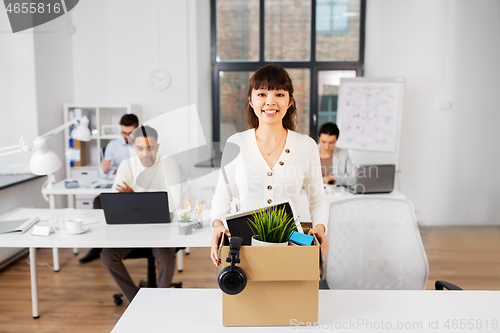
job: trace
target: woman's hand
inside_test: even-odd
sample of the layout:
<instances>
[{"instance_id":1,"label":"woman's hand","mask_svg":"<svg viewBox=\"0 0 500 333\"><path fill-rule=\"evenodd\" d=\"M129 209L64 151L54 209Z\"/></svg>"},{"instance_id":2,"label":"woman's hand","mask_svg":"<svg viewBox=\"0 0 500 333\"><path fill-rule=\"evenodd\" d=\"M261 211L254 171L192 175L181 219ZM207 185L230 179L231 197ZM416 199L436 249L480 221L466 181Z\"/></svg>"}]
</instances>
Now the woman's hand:
<instances>
[{"instance_id":1,"label":"woman's hand","mask_svg":"<svg viewBox=\"0 0 500 333\"><path fill-rule=\"evenodd\" d=\"M316 236L319 242L320 242L321 250L321 254L323 259L326 257L327 251L329 245L328 240L325 234L325 228L323 224L319 224L314 227L314 228L310 229L309 233L307 234L311 235Z\"/></svg>"},{"instance_id":2,"label":"woman's hand","mask_svg":"<svg viewBox=\"0 0 500 333\"><path fill-rule=\"evenodd\" d=\"M222 263L221 262L220 258L218 258L218 245L219 245L222 234L224 234L228 237L232 236L231 235L229 231L224 226L221 220L216 220L214 222L213 221L214 231L211 243L211 258L215 265L218 266Z\"/></svg>"}]
</instances>

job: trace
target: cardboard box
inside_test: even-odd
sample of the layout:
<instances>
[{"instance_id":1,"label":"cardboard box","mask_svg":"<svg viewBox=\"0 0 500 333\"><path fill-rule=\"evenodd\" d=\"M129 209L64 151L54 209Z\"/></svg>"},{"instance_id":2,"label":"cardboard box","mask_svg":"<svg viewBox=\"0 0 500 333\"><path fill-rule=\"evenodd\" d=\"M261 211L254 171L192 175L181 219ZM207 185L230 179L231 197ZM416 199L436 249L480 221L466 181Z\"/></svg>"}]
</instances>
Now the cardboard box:
<instances>
[{"instance_id":1,"label":"cardboard box","mask_svg":"<svg viewBox=\"0 0 500 333\"><path fill-rule=\"evenodd\" d=\"M87 152L86 142L73 139L73 148L79 150L80 150L80 161L74 163L73 165L78 167L85 166L87 163Z\"/></svg>"},{"instance_id":2,"label":"cardboard box","mask_svg":"<svg viewBox=\"0 0 500 333\"><path fill-rule=\"evenodd\" d=\"M320 258L320 247L316 238L314 246L292 246L280 247L242 246L240 252L241 263L237 265L245 271L248 281L246 287L240 294L231 296L223 293L223 326L287 326L296 325L301 322L305 324L314 325L318 320L319 270ZM229 252L228 239L224 237L220 253L220 257L222 261L221 268L230 265L225 262Z\"/></svg>"}]
</instances>

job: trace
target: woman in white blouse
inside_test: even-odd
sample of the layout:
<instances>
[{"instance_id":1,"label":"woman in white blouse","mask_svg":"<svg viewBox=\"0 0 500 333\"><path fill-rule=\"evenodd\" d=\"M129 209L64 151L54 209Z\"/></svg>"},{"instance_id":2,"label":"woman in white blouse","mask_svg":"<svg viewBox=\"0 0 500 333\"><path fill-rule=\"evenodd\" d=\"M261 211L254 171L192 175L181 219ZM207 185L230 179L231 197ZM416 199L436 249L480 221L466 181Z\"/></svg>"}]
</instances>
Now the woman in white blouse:
<instances>
[{"instance_id":1,"label":"woman in white blouse","mask_svg":"<svg viewBox=\"0 0 500 333\"><path fill-rule=\"evenodd\" d=\"M211 246L211 257L215 265L221 264L217 251L220 238L223 233L230 237L230 233L224 226L220 218L230 212L232 197L238 198L240 205L240 209L244 211L261 208L285 201L290 200L294 207L298 207L300 191L303 185L309 200L309 206L313 227L308 234L315 234L321 244L322 257L325 257L328 246L326 235L329 213L323 187L319 154L315 141L309 137L295 132L297 125L297 111L293 97L293 87L291 79L285 69L276 64L269 64L256 71L250 80L248 91L248 104L246 108L246 115L250 129L233 135L226 141L238 146L240 150L236 158L226 165L222 166L215 194L212 201L211 218L214 231ZM229 146L235 146L226 144L225 155Z\"/></svg>"}]
</instances>

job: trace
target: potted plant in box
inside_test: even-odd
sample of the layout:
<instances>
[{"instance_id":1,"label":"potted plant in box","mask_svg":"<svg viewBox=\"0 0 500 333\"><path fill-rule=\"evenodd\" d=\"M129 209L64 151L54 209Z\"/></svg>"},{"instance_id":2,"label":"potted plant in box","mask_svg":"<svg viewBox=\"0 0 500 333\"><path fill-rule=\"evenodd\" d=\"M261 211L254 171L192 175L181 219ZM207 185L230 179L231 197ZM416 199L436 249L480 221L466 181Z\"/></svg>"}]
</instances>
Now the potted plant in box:
<instances>
[{"instance_id":1,"label":"potted plant in box","mask_svg":"<svg viewBox=\"0 0 500 333\"><path fill-rule=\"evenodd\" d=\"M179 233L182 235L187 235L192 234L193 226L193 220L192 220L190 212L186 211L186 212L180 214L179 217Z\"/></svg>"},{"instance_id":2,"label":"potted plant in box","mask_svg":"<svg viewBox=\"0 0 500 333\"><path fill-rule=\"evenodd\" d=\"M248 217L248 223L254 234L252 238L252 246L288 246L288 240L296 227L296 218L294 221L293 216L288 217L284 206L281 210L275 206L271 208L262 210L260 207L258 212L252 214L253 220Z\"/></svg>"}]
</instances>

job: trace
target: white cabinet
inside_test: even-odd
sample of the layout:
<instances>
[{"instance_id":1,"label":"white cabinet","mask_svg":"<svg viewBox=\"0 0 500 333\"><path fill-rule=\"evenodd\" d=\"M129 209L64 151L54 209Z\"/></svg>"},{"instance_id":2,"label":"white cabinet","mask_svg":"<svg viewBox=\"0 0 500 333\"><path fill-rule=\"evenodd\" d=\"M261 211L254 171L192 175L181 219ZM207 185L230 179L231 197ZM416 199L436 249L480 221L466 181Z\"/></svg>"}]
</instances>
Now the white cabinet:
<instances>
[{"instance_id":1,"label":"white cabinet","mask_svg":"<svg viewBox=\"0 0 500 333\"><path fill-rule=\"evenodd\" d=\"M84 103L80 104L64 104L64 123L74 118L79 118L84 115L88 117L90 121L90 129L92 133L92 138L90 142L74 142L75 149L80 149L80 153L81 161L73 163L66 161L66 177L77 179L98 179L100 163L104 149L110 141L121 137L121 129L119 123L121 117L125 114L135 114L141 121L141 109L139 105L131 104L91 104ZM94 200L88 197L82 198L76 196L75 201L79 206L93 208L88 204ZM65 150L70 149L70 134L73 127L65 129ZM70 207L73 206L71 202Z\"/></svg>"}]
</instances>

